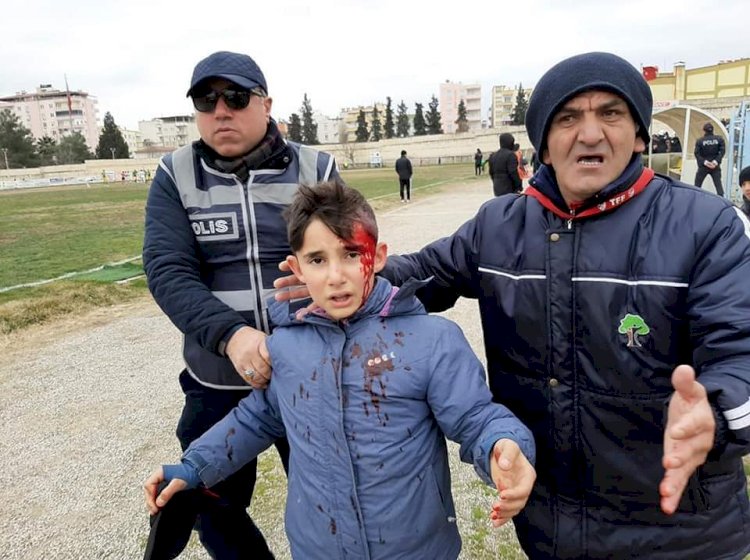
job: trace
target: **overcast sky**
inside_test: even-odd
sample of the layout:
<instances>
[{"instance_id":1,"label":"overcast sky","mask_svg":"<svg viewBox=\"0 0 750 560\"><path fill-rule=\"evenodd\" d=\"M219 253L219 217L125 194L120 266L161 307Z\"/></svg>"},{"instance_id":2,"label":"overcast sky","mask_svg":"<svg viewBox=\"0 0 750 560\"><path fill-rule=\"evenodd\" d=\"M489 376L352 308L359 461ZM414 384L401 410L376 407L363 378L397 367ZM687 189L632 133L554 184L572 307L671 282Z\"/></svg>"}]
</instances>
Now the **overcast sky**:
<instances>
[{"instance_id":1,"label":"overcast sky","mask_svg":"<svg viewBox=\"0 0 750 560\"><path fill-rule=\"evenodd\" d=\"M298 111L306 92L314 109L334 117L342 107L368 105L391 96L395 104L404 99L412 113L414 101L427 104L443 80L482 84L485 107L494 84L533 86L546 69L568 55L595 50L613 51L636 66L653 65L670 72L675 61L684 61L689 69L750 55L747 27L750 20L749 0L521 0L513 3L497 0L443 2L438 0L250 0L240 1L178 0L21 0L5 3L0 13L0 96L33 90L43 83L64 90L66 73L71 90L83 90L97 98L101 119L108 110L118 125L135 129L139 120L193 112L185 94L195 62L219 49L249 53L264 71L274 103L272 115L281 120Z\"/></svg>"}]
</instances>

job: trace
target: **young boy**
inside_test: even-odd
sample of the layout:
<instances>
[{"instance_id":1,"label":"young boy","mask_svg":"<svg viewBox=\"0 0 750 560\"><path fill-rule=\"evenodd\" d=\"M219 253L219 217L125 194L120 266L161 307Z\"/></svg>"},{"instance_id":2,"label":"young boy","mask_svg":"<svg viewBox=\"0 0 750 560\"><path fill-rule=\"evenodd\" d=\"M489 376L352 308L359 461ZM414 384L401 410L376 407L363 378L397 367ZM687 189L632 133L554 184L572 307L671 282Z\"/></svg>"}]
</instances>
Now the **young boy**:
<instances>
[{"instance_id":1,"label":"young boy","mask_svg":"<svg viewBox=\"0 0 750 560\"><path fill-rule=\"evenodd\" d=\"M233 411L185 450L181 464L160 467L145 481L146 504L153 515L179 490L216 484L254 458L284 434L291 448L285 523L293 557L308 559L356 558L379 559L407 558L456 559L461 547L452 498L445 436L460 443L461 460L472 464L483 479L500 491L490 516L495 527L504 523L524 507L535 479L534 444L530 431L504 406L492 403L483 369L457 325L441 317L428 315L413 294L420 282L394 289L387 280L374 276L386 264L386 245L377 241L377 227L373 210L359 192L338 183L323 183L313 188L302 187L287 212L289 242L294 254L287 259L294 274L308 286L315 308L291 315L288 303L272 303L271 314L278 327L266 341L274 372L268 389L251 393ZM171 481L157 497L158 487L163 481Z\"/></svg>"},{"instance_id":2,"label":"young boy","mask_svg":"<svg viewBox=\"0 0 750 560\"><path fill-rule=\"evenodd\" d=\"M741 209L746 216L750 219L750 166L749 166L742 169L739 175L739 182L743 197L743 202Z\"/></svg>"}]
</instances>

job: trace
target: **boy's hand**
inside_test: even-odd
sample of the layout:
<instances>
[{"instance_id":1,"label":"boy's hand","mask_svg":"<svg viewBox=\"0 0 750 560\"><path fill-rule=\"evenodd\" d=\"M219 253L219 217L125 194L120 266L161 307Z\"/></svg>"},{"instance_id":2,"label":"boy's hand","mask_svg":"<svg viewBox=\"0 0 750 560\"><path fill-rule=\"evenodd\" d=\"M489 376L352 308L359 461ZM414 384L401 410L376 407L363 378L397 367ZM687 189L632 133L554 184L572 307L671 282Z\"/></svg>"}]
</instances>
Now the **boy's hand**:
<instances>
[{"instance_id":1,"label":"boy's hand","mask_svg":"<svg viewBox=\"0 0 750 560\"><path fill-rule=\"evenodd\" d=\"M491 462L491 475L498 491L499 499L493 503L490 518L494 527L500 527L521 511L528 499L536 478L536 471L521 451L517 443L509 439L501 439L496 442L493 448Z\"/></svg>"},{"instance_id":2,"label":"boy's hand","mask_svg":"<svg viewBox=\"0 0 750 560\"><path fill-rule=\"evenodd\" d=\"M309 292L306 285L302 283L292 272L286 259L278 264L280 271L290 273L286 276L283 276L275 280L273 286L278 290L274 297L278 301L288 301L294 299L300 299L309 297Z\"/></svg>"},{"instance_id":3,"label":"boy's hand","mask_svg":"<svg viewBox=\"0 0 750 560\"><path fill-rule=\"evenodd\" d=\"M177 478L171 480L161 493L157 495L159 485L165 480L162 467L158 467L146 480L143 484L146 504L150 514L155 515L172 497L176 493L186 488L187 484L185 481Z\"/></svg>"}]
</instances>

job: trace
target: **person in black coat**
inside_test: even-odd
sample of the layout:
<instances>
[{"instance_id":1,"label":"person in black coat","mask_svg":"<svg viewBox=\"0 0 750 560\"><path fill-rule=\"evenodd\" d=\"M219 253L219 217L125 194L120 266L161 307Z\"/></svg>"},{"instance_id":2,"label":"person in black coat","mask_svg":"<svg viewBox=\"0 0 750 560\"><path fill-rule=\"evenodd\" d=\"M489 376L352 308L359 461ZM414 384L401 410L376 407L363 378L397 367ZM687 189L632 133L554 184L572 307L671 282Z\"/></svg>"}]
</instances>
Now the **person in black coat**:
<instances>
[{"instance_id":1,"label":"person in black coat","mask_svg":"<svg viewBox=\"0 0 750 560\"><path fill-rule=\"evenodd\" d=\"M406 203L410 202L411 179L412 175L412 166L410 161L406 156L407 152L403 149L401 152L401 157L395 162L395 169L399 178L399 183L401 202Z\"/></svg>"},{"instance_id":2,"label":"person in black coat","mask_svg":"<svg viewBox=\"0 0 750 560\"><path fill-rule=\"evenodd\" d=\"M499 136L500 149L490 156L489 161L489 173L492 179L494 196L499 196L510 193L520 193L522 189L522 182L518 172L518 161L513 149L515 141L513 136L509 133L504 133Z\"/></svg>"},{"instance_id":3,"label":"person in black coat","mask_svg":"<svg viewBox=\"0 0 750 560\"><path fill-rule=\"evenodd\" d=\"M696 141L694 153L696 158L698 167L695 178L694 186L701 187L706 175L710 175L713 181L716 192L719 196L723 196L724 192L721 182L721 170L720 166L722 158L725 152L725 144L723 138L714 134L714 129L712 124L708 122L703 125L704 135Z\"/></svg>"}]
</instances>

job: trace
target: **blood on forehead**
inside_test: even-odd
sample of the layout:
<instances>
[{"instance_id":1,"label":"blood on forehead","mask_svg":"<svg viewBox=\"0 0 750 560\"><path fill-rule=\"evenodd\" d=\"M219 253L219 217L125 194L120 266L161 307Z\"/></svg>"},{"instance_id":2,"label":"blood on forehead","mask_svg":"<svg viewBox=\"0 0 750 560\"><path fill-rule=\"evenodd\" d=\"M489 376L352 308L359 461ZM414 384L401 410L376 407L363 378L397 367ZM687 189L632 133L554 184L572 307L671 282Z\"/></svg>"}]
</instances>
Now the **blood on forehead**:
<instances>
[{"instance_id":1,"label":"blood on forehead","mask_svg":"<svg viewBox=\"0 0 750 560\"><path fill-rule=\"evenodd\" d=\"M351 243L360 249L360 270L364 279L367 280L373 275L376 240L371 234L367 232L360 221L353 226ZM372 288L372 283L368 283L365 288L362 299L362 304L366 301Z\"/></svg>"}]
</instances>

